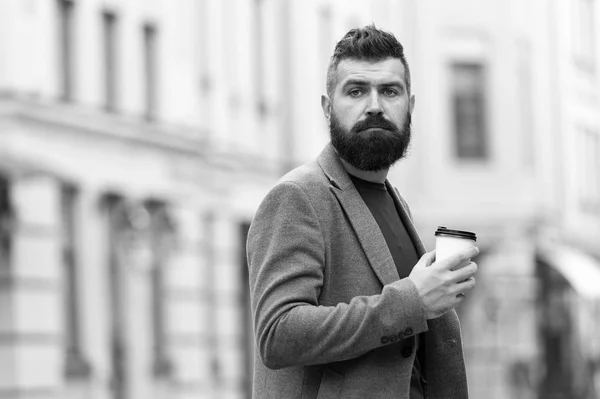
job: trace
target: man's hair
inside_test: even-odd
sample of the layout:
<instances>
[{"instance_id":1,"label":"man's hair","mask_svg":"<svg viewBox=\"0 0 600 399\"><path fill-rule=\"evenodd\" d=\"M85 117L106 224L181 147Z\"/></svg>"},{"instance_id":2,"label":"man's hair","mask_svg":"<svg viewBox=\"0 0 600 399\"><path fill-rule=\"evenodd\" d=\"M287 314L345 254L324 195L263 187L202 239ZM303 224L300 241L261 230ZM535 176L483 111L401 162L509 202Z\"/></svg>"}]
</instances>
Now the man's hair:
<instances>
[{"instance_id":1,"label":"man's hair","mask_svg":"<svg viewBox=\"0 0 600 399\"><path fill-rule=\"evenodd\" d=\"M386 32L376 28L374 24L361 28L356 28L349 31L336 45L327 70L326 87L328 96L333 100L333 94L336 84L336 74L339 63L345 59L353 59L371 61L375 62L384 60L388 58L399 58L404 66L407 91L410 96L411 84L409 67L404 54L404 48L395 37L392 33Z\"/></svg>"}]
</instances>

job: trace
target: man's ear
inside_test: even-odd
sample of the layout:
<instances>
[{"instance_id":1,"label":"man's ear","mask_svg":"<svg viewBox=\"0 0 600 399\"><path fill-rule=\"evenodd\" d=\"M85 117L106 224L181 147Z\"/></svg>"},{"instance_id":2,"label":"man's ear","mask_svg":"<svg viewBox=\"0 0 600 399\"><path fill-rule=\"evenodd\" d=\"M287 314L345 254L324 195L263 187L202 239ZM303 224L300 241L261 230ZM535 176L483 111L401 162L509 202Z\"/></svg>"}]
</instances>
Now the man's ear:
<instances>
[{"instance_id":1,"label":"man's ear","mask_svg":"<svg viewBox=\"0 0 600 399\"><path fill-rule=\"evenodd\" d=\"M326 96L325 94L321 96L321 104L323 112L328 124L329 124L331 116L331 111L332 103L330 99L327 95Z\"/></svg>"},{"instance_id":2,"label":"man's ear","mask_svg":"<svg viewBox=\"0 0 600 399\"><path fill-rule=\"evenodd\" d=\"M415 96L416 95L412 94L410 96L409 110L412 116L413 109L414 111L415 101Z\"/></svg>"}]
</instances>

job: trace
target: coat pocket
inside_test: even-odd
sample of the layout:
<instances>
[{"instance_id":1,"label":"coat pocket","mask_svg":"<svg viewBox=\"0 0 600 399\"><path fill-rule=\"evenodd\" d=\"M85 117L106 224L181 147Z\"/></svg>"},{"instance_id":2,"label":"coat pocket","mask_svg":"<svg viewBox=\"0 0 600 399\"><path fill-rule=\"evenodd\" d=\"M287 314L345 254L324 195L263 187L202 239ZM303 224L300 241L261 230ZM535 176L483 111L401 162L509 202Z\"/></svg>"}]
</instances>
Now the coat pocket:
<instances>
[{"instance_id":1,"label":"coat pocket","mask_svg":"<svg viewBox=\"0 0 600 399\"><path fill-rule=\"evenodd\" d=\"M328 368L325 368L322 377L318 392L317 399L336 399L341 398L341 395L344 382L344 376L333 371Z\"/></svg>"}]
</instances>

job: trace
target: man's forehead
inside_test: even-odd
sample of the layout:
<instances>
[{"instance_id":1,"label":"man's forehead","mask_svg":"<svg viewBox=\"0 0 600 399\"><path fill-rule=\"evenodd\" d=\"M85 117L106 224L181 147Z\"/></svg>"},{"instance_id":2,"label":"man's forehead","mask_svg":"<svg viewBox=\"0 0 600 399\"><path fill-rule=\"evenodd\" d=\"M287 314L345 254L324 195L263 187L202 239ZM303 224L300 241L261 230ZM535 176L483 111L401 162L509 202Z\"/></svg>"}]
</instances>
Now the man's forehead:
<instances>
[{"instance_id":1,"label":"man's forehead","mask_svg":"<svg viewBox=\"0 0 600 399\"><path fill-rule=\"evenodd\" d=\"M359 80L383 82L384 81L396 81L405 82L405 68L400 59L396 58L387 58L379 61L356 59L344 59L338 64L337 75L338 85L342 85L349 80Z\"/></svg>"}]
</instances>

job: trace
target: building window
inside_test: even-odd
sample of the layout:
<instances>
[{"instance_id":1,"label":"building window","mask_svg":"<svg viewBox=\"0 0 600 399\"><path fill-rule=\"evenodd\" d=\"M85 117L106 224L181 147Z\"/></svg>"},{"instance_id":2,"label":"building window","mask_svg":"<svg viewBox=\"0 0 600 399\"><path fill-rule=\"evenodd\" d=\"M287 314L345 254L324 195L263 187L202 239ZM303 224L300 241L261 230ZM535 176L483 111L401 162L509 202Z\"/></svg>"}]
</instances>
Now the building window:
<instances>
[{"instance_id":1,"label":"building window","mask_svg":"<svg viewBox=\"0 0 600 399\"><path fill-rule=\"evenodd\" d=\"M74 11L74 2L71 0L57 0L58 4L59 23L60 65L61 98L65 101L71 101L73 94L73 82L74 78L73 61L73 29L74 23L73 19Z\"/></svg>"},{"instance_id":2,"label":"building window","mask_svg":"<svg viewBox=\"0 0 600 399\"><path fill-rule=\"evenodd\" d=\"M572 27L573 52L576 65L581 69L590 72L595 72L595 36L595 0L571 0L572 10L572 17L571 21Z\"/></svg>"},{"instance_id":3,"label":"building window","mask_svg":"<svg viewBox=\"0 0 600 399\"><path fill-rule=\"evenodd\" d=\"M254 35L254 41L256 48L254 56L255 64L255 77L257 109L259 116L262 118L266 117L268 111L265 92L264 68L265 57L263 37L263 29L264 21L262 13L263 13L262 0L253 0Z\"/></svg>"},{"instance_id":4,"label":"building window","mask_svg":"<svg viewBox=\"0 0 600 399\"><path fill-rule=\"evenodd\" d=\"M155 26L151 24L145 24L143 28L144 56L144 63L145 111L145 118L150 121L156 119L157 97L157 77L157 41L156 43L157 30Z\"/></svg>"},{"instance_id":5,"label":"building window","mask_svg":"<svg viewBox=\"0 0 600 399\"><path fill-rule=\"evenodd\" d=\"M293 5L288 1L284 1L281 5L278 27L280 34L280 42L278 51L279 55L281 75L281 87L284 88L284 92L293 92L294 82L294 58L293 27L292 21L294 17L292 14ZM296 165L297 154L295 137L297 137L294 116L294 111L297 106L293 95L290 95L284 103L277 107L281 112L281 117L282 125L280 144L281 142L280 152L288 155L281 159L281 168L280 172L282 175L293 169ZM325 54L326 49L322 45L321 54L326 60L322 70L326 70L329 58L329 54ZM329 17L330 8L322 8L322 21ZM322 35L330 34L324 32L325 26L319 33ZM323 76L323 87L325 87L325 76Z\"/></svg>"},{"instance_id":6,"label":"building window","mask_svg":"<svg viewBox=\"0 0 600 399\"><path fill-rule=\"evenodd\" d=\"M488 149L486 125L485 80L485 71L483 65L476 63L455 63L451 65L452 105L455 155L462 160L486 160L488 156Z\"/></svg>"},{"instance_id":7,"label":"building window","mask_svg":"<svg viewBox=\"0 0 600 399\"><path fill-rule=\"evenodd\" d=\"M103 36L103 49L104 71L105 95L104 101L106 110L110 112L116 111L117 81L117 53L116 30L117 20L116 15L110 12L105 12L102 14Z\"/></svg>"},{"instance_id":8,"label":"building window","mask_svg":"<svg viewBox=\"0 0 600 399\"><path fill-rule=\"evenodd\" d=\"M76 208L77 198L77 190L71 186L65 186L62 190L62 247L64 271L64 281L65 293L64 297L65 315L65 330L66 354L65 371L66 377L70 379L87 378L90 374L90 366L84 359L81 346L81 320L79 275L77 257L77 212Z\"/></svg>"},{"instance_id":9,"label":"building window","mask_svg":"<svg viewBox=\"0 0 600 399\"><path fill-rule=\"evenodd\" d=\"M326 70L333 50L334 44L332 44L333 36L332 29L333 27L332 12L330 7L325 5L319 9L318 18L319 33L318 37L319 43L318 43L320 55L321 65L318 66L322 70Z\"/></svg>"},{"instance_id":10,"label":"building window","mask_svg":"<svg viewBox=\"0 0 600 399\"><path fill-rule=\"evenodd\" d=\"M205 1L201 1L197 3L199 8L197 12L199 19L197 43L196 48L198 52L199 83L200 93L203 99L208 96L211 90L211 82L209 69L210 49L210 42L209 38L210 34L210 28L209 24L210 20L210 5Z\"/></svg>"}]
</instances>

